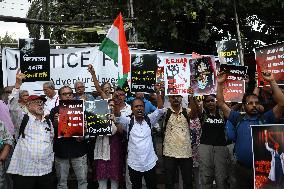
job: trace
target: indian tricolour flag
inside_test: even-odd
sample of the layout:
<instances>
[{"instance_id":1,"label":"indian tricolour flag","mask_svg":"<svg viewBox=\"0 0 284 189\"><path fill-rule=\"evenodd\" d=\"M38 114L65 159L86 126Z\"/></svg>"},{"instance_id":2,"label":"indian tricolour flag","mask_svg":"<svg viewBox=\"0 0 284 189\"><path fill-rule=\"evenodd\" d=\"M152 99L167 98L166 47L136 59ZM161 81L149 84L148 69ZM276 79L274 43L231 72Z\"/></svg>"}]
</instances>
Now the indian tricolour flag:
<instances>
[{"instance_id":1,"label":"indian tricolour flag","mask_svg":"<svg viewBox=\"0 0 284 189\"><path fill-rule=\"evenodd\" d=\"M107 55L116 62L118 63L118 68L119 72L118 79L118 83L121 87L127 78L128 74L130 71L130 56L124 30L124 26L122 17L121 13L120 13L109 30L105 38L99 48L100 52L101 51Z\"/></svg>"}]
</instances>

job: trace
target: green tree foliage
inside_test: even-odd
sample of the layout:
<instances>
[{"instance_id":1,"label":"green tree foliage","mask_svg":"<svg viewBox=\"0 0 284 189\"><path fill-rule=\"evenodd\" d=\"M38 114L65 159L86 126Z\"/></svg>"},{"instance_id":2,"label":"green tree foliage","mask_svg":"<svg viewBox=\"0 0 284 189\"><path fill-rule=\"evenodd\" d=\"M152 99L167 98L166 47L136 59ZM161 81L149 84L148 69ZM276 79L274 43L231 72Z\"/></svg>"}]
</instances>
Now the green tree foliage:
<instances>
[{"instance_id":1,"label":"green tree foliage","mask_svg":"<svg viewBox=\"0 0 284 189\"><path fill-rule=\"evenodd\" d=\"M5 43L15 43L18 41L12 36L14 35L12 35L7 32L6 32L4 37L1 37L0 35L0 44Z\"/></svg>"},{"instance_id":2,"label":"green tree foliage","mask_svg":"<svg viewBox=\"0 0 284 189\"><path fill-rule=\"evenodd\" d=\"M138 41L144 41L148 44L144 48L159 50L190 53L194 51L203 54L216 54L215 41L224 39L237 38L236 25L234 10L234 0L163 0L137 1L133 0L134 16L137 20L131 23L138 35ZM241 33L246 52L251 52L253 48L259 40L269 44L278 41L284 41L283 30L283 16L284 0L235 0L239 19ZM77 0L49 0L49 20L56 21L83 21L95 19L110 19L110 25L120 11L125 17L129 17L129 0L87 0L83 1ZM69 31L67 27L57 26L52 26L50 29L50 35L53 42L64 43L101 42L104 37L93 32L87 32L83 30L79 32ZM43 18L42 9L43 0L33 0L28 14L28 18ZM39 37L40 33L40 27L36 25L29 27L31 37ZM76 26L77 29L83 27L88 28L95 27L94 23L88 25Z\"/></svg>"}]
</instances>

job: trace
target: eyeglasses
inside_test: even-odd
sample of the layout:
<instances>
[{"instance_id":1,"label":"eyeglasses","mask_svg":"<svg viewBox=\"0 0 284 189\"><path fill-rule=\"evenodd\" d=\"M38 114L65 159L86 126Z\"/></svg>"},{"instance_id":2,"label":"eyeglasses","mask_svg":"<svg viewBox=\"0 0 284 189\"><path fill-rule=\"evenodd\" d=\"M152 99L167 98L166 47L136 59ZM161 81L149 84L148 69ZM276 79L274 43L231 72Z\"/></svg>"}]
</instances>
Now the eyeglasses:
<instances>
[{"instance_id":1,"label":"eyeglasses","mask_svg":"<svg viewBox=\"0 0 284 189\"><path fill-rule=\"evenodd\" d=\"M45 103L41 100L33 100L35 101L30 101L30 104L43 105Z\"/></svg>"},{"instance_id":2,"label":"eyeglasses","mask_svg":"<svg viewBox=\"0 0 284 189\"><path fill-rule=\"evenodd\" d=\"M257 102L250 101L252 102L247 102L244 104L249 105L260 105L260 102L256 101Z\"/></svg>"},{"instance_id":3,"label":"eyeglasses","mask_svg":"<svg viewBox=\"0 0 284 189\"><path fill-rule=\"evenodd\" d=\"M67 92L69 93L62 93L61 95L65 96L69 95L72 96L74 94L71 92Z\"/></svg>"},{"instance_id":4,"label":"eyeglasses","mask_svg":"<svg viewBox=\"0 0 284 189\"><path fill-rule=\"evenodd\" d=\"M182 98L182 96L171 95L171 96L168 97L172 99L177 98Z\"/></svg>"},{"instance_id":5,"label":"eyeglasses","mask_svg":"<svg viewBox=\"0 0 284 189\"><path fill-rule=\"evenodd\" d=\"M9 94L13 93L11 92L13 91L4 91L4 93Z\"/></svg>"},{"instance_id":6,"label":"eyeglasses","mask_svg":"<svg viewBox=\"0 0 284 189\"><path fill-rule=\"evenodd\" d=\"M205 100L206 103L212 102L216 102L216 100L214 99L208 99L210 100Z\"/></svg>"},{"instance_id":7,"label":"eyeglasses","mask_svg":"<svg viewBox=\"0 0 284 189\"><path fill-rule=\"evenodd\" d=\"M75 88L79 89L84 89L86 87L84 86L79 86Z\"/></svg>"},{"instance_id":8,"label":"eyeglasses","mask_svg":"<svg viewBox=\"0 0 284 189\"><path fill-rule=\"evenodd\" d=\"M125 96L125 94L123 93L115 93L114 96Z\"/></svg>"}]
</instances>

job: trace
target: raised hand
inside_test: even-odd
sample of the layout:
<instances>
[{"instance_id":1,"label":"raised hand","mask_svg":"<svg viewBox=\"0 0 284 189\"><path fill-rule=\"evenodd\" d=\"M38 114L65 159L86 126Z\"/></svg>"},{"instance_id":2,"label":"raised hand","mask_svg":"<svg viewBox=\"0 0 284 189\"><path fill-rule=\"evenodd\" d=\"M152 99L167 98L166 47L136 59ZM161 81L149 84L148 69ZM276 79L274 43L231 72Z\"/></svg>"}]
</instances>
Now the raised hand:
<instances>
[{"instance_id":1,"label":"raised hand","mask_svg":"<svg viewBox=\"0 0 284 189\"><path fill-rule=\"evenodd\" d=\"M265 70L261 72L262 76L265 81L270 82L274 80L274 78L272 74L270 74L272 73L267 71L267 70Z\"/></svg>"},{"instance_id":2,"label":"raised hand","mask_svg":"<svg viewBox=\"0 0 284 189\"><path fill-rule=\"evenodd\" d=\"M227 78L227 74L224 72L222 71L218 73L217 78L217 82L220 83L224 83L225 82Z\"/></svg>"},{"instance_id":3,"label":"raised hand","mask_svg":"<svg viewBox=\"0 0 284 189\"><path fill-rule=\"evenodd\" d=\"M95 71L92 65L90 63L88 66L88 70L91 74L95 74Z\"/></svg>"},{"instance_id":4,"label":"raised hand","mask_svg":"<svg viewBox=\"0 0 284 189\"><path fill-rule=\"evenodd\" d=\"M22 84L22 80L26 78L24 73L23 72L22 74L20 69L18 69L16 75L16 79L15 88L19 89Z\"/></svg>"}]
</instances>

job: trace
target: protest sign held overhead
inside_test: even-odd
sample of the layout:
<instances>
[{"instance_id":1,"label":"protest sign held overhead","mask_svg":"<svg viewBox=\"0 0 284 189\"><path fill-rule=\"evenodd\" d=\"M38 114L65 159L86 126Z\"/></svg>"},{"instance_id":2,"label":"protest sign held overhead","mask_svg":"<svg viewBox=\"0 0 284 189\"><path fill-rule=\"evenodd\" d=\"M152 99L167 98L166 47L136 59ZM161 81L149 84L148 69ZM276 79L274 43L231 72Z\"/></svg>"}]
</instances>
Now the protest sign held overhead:
<instances>
[{"instance_id":1,"label":"protest sign held overhead","mask_svg":"<svg viewBox=\"0 0 284 189\"><path fill-rule=\"evenodd\" d=\"M254 188L258 189L282 188L284 183L281 177L283 173L282 169L284 158L284 124L274 124L270 125L251 125L252 133L253 155L254 177Z\"/></svg>"},{"instance_id":2,"label":"protest sign held overhead","mask_svg":"<svg viewBox=\"0 0 284 189\"><path fill-rule=\"evenodd\" d=\"M154 92L154 86L156 82L157 61L157 55L155 54L132 54L131 57L131 92L145 92L149 93Z\"/></svg>"},{"instance_id":3,"label":"protest sign held overhead","mask_svg":"<svg viewBox=\"0 0 284 189\"><path fill-rule=\"evenodd\" d=\"M165 81L165 87L166 95L181 95L188 94L188 89L190 86L190 72L189 59L186 57L182 57L178 58L167 58L165 62L164 68L165 74L164 73Z\"/></svg>"},{"instance_id":4,"label":"protest sign held overhead","mask_svg":"<svg viewBox=\"0 0 284 189\"><path fill-rule=\"evenodd\" d=\"M216 41L217 51L220 63L222 64L235 65L240 65L239 56L237 49L237 44L236 40L229 40L227 41Z\"/></svg>"},{"instance_id":5,"label":"protest sign held overhead","mask_svg":"<svg viewBox=\"0 0 284 189\"><path fill-rule=\"evenodd\" d=\"M31 39L19 39L20 61L20 66L21 72L25 74L26 78L24 81L26 82L43 81L50 81L50 49L49 40Z\"/></svg>"},{"instance_id":6,"label":"protest sign held overhead","mask_svg":"<svg viewBox=\"0 0 284 189\"><path fill-rule=\"evenodd\" d=\"M261 71L266 70L272 73L278 85L284 85L284 43L280 43L282 44L275 44L263 47L257 48L255 50L255 56L257 68L258 76L258 83L257 81L258 86L268 86L269 84L262 79L261 75Z\"/></svg>"},{"instance_id":7,"label":"protest sign held overhead","mask_svg":"<svg viewBox=\"0 0 284 189\"><path fill-rule=\"evenodd\" d=\"M215 90L215 62L213 61L212 60L210 56L206 57L205 57L197 59L192 59L190 60L191 74L191 79L190 77L191 83L191 87L193 88L195 96L196 95L201 95L212 94L216 93Z\"/></svg>"},{"instance_id":8,"label":"protest sign held overhead","mask_svg":"<svg viewBox=\"0 0 284 189\"><path fill-rule=\"evenodd\" d=\"M83 100L59 100L59 114L58 133L58 137L79 137L84 136L84 105Z\"/></svg>"},{"instance_id":9,"label":"protest sign held overhead","mask_svg":"<svg viewBox=\"0 0 284 189\"><path fill-rule=\"evenodd\" d=\"M111 135L112 131L111 124L112 126L112 121L108 119L108 115L110 112L108 108L108 104L107 100L97 100L93 101L86 101L85 104L85 115L87 127L87 131L90 135L92 137L94 136Z\"/></svg>"},{"instance_id":10,"label":"protest sign held overhead","mask_svg":"<svg viewBox=\"0 0 284 189\"><path fill-rule=\"evenodd\" d=\"M220 67L220 71L224 71L227 75L227 80L225 84L224 85L224 100L227 102L242 102L242 98L245 92L245 81L244 81L247 77L247 67L243 66L237 66L233 65L221 64Z\"/></svg>"}]
</instances>

